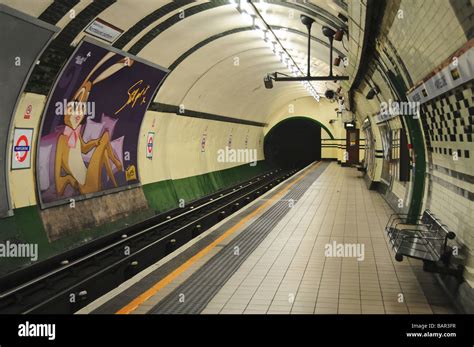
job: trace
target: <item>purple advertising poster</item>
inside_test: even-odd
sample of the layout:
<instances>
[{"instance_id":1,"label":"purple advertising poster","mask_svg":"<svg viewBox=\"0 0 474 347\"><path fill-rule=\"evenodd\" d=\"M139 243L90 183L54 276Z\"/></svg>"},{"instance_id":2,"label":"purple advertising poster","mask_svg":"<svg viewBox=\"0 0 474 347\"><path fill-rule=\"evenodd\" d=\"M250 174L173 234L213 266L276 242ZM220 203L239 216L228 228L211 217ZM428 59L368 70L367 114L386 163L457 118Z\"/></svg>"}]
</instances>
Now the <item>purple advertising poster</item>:
<instances>
[{"instance_id":1,"label":"purple advertising poster","mask_svg":"<svg viewBox=\"0 0 474 347\"><path fill-rule=\"evenodd\" d=\"M139 184L137 156L137 148L141 124L150 101L167 72L163 69L138 61L134 58L117 53L87 41L83 41L65 66L57 81L44 114L38 148L37 177L42 205L54 204L67 200L94 196L103 192Z\"/></svg>"}]
</instances>

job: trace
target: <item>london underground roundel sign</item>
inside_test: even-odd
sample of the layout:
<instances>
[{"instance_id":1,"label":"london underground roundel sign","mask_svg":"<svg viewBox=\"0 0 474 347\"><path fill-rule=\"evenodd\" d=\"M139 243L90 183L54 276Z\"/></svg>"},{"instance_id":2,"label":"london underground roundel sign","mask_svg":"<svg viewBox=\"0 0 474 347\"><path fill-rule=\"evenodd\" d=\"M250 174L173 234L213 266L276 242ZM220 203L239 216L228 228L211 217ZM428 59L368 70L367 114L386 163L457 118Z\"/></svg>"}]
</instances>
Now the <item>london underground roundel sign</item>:
<instances>
[{"instance_id":1,"label":"london underground roundel sign","mask_svg":"<svg viewBox=\"0 0 474 347\"><path fill-rule=\"evenodd\" d=\"M31 145L32 141L33 129L19 128L15 128L14 132L12 160L12 169L25 169L30 168L31 162Z\"/></svg>"},{"instance_id":2,"label":"london underground roundel sign","mask_svg":"<svg viewBox=\"0 0 474 347\"><path fill-rule=\"evenodd\" d=\"M147 136L146 151L146 157L151 159L153 156L154 135L154 132L149 132Z\"/></svg>"}]
</instances>

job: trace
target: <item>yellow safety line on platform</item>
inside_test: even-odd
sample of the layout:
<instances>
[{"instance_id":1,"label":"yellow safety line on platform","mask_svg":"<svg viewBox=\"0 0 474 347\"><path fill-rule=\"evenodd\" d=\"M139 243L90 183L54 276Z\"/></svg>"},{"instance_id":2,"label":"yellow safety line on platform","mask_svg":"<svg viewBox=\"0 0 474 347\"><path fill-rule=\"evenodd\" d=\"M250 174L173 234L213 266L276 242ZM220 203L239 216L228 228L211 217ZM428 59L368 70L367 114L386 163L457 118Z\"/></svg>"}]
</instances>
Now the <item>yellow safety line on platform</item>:
<instances>
[{"instance_id":1,"label":"yellow safety line on platform","mask_svg":"<svg viewBox=\"0 0 474 347\"><path fill-rule=\"evenodd\" d=\"M190 267L228 237L240 228L245 223L256 215L272 202L285 193L294 185L305 177L310 172L319 166L321 162L317 163L298 178L291 182L282 190L276 194L255 210L226 231L219 237L192 257L154 285L149 289L134 299L128 304L116 312L116 314L130 314L146 301L157 293L169 284Z\"/></svg>"}]
</instances>

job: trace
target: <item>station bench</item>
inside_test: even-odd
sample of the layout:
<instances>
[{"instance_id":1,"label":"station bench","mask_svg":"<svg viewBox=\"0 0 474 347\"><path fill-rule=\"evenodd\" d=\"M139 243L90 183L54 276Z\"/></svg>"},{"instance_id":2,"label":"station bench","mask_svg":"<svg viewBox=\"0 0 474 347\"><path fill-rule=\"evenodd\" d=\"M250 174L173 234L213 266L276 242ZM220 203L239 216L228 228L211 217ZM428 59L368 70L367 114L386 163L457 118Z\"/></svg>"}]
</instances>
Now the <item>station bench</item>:
<instances>
[{"instance_id":1,"label":"station bench","mask_svg":"<svg viewBox=\"0 0 474 347\"><path fill-rule=\"evenodd\" d=\"M462 275L463 269L461 265L453 268L450 264L453 253L453 248L448 244L448 240L452 240L456 237L455 233L451 231L429 210L425 210L422 215L415 218L411 218L406 214L392 214L385 228L387 234L395 254L395 259L400 262L403 261L404 256L421 260L423 261L423 269L428 272L440 273L455 276L458 280L462 281Z\"/></svg>"}]
</instances>

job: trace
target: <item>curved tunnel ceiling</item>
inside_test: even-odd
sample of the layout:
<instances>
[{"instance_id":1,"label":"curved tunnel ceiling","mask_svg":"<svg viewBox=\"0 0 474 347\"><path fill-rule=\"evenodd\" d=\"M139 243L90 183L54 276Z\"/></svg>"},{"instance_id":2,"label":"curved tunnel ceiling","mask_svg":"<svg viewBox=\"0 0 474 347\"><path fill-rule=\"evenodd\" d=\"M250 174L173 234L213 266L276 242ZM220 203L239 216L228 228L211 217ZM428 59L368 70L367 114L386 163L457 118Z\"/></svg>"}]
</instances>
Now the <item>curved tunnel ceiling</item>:
<instances>
[{"instance_id":1,"label":"curved tunnel ceiling","mask_svg":"<svg viewBox=\"0 0 474 347\"><path fill-rule=\"evenodd\" d=\"M262 79L266 74L277 71L288 73L288 69L273 53L253 26L229 1L191 1L105 0L101 2L101 7L88 1L69 0L70 6L59 7L51 0L39 0L33 5L11 0L5 0L5 4L57 25L63 29L57 36L68 44L77 44L84 35L83 30L96 17L103 19L125 31L113 45L162 66L170 67L171 71L156 97L155 102L176 105L182 104L189 109L265 123L273 111L292 100L310 95L298 82L275 83L273 90L265 90ZM329 3L319 0L299 3L279 1L253 1L255 6L281 43L290 54L301 70L306 71L307 51L307 29L300 21L300 15L304 13L315 19L312 31L311 70L313 75L328 75L329 50L327 38L323 36L321 28L326 25L335 29L347 27L337 16L338 12L347 15L346 10L339 2ZM333 82L312 82L320 96L328 88L336 88ZM334 41L334 56L344 55L346 51L341 42ZM340 67L334 67L334 73L339 75L346 74L342 63ZM75 16L71 16L71 10L75 10ZM57 14L63 11L63 17ZM239 66L235 65L237 57Z\"/></svg>"}]
</instances>

